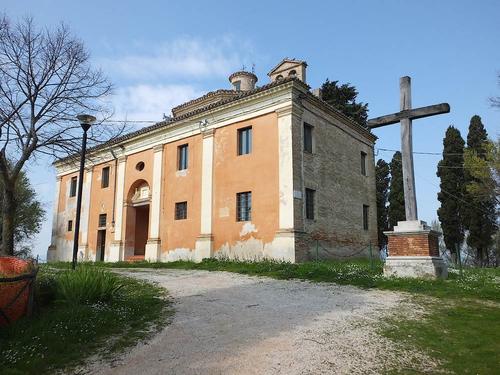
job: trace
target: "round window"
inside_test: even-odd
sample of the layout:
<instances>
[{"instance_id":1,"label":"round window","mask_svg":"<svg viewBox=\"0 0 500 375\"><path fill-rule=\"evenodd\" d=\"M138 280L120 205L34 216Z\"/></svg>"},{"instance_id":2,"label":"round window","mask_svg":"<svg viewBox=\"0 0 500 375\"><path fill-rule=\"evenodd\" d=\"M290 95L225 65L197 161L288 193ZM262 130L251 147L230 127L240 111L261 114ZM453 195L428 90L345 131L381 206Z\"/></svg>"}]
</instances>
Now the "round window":
<instances>
[{"instance_id":1,"label":"round window","mask_svg":"<svg viewBox=\"0 0 500 375\"><path fill-rule=\"evenodd\" d=\"M137 163L135 168L137 169L135 170L142 171L144 169L145 165L145 163L141 161L142 162L139 162Z\"/></svg>"}]
</instances>

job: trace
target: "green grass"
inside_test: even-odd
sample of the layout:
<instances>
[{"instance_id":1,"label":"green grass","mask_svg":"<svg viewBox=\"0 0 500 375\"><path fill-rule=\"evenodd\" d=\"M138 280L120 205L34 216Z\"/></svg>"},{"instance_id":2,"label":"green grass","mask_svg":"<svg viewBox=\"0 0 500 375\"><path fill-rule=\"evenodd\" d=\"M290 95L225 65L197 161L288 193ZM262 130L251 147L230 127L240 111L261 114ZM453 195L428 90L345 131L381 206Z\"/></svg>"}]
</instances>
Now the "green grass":
<instances>
[{"instance_id":1,"label":"green grass","mask_svg":"<svg viewBox=\"0 0 500 375\"><path fill-rule=\"evenodd\" d=\"M78 272L64 271L55 272L46 267L42 267L36 285L36 301L40 307L31 319L26 318L9 327L0 330L0 374L50 374L60 370L67 370L82 364L84 359L94 354L104 354L105 358L119 352L145 338L153 332L166 324L170 312L164 290L152 284L111 274L105 270L89 267L81 267ZM93 293L83 293L86 283L82 280L87 280Z\"/></svg>"},{"instance_id":2,"label":"green grass","mask_svg":"<svg viewBox=\"0 0 500 375\"><path fill-rule=\"evenodd\" d=\"M401 343L410 350L416 347L426 352L432 357L442 362L442 368L456 374L500 374L500 305L479 301L442 299L438 301L431 301L417 297L416 302L425 306L426 313L423 318L413 319L397 315L390 320L387 326L381 330L382 334L397 342Z\"/></svg>"}]
</instances>

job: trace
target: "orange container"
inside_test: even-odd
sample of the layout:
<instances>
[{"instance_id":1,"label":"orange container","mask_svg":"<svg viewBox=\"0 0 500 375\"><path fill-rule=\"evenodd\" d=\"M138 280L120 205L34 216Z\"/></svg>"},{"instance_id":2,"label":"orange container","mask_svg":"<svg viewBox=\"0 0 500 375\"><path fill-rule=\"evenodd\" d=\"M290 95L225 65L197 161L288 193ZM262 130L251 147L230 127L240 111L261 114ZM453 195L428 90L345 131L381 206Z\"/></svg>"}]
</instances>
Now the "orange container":
<instances>
[{"instance_id":1,"label":"orange container","mask_svg":"<svg viewBox=\"0 0 500 375\"><path fill-rule=\"evenodd\" d=\"M0 327L14 322L23 316L31 313L34 283L37 272L37 268L33 261L12 257L0 257Z\"/></svg>"}]
</instances>

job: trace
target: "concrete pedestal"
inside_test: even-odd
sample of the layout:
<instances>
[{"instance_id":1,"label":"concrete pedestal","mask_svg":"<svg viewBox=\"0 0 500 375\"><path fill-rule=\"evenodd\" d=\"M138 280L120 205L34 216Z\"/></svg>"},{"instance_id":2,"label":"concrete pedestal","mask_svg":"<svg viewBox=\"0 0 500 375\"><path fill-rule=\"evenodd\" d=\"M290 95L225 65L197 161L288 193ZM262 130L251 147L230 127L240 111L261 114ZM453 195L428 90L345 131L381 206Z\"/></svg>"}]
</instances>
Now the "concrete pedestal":
<instances>
[{"instance_id":1,"label":"concrete pedestal","mask_svg":"<svg viewBox=\"0 0 500 375\"><path fill-rule=\"evenodd\" d=\"M393 231L388 232L384 232L388 237L388 247L389 255L386 260L384 268L384 276L410 277L446 278L448 273L446 264L439 255L439 239L440 233L433 230L423 221L400 221Z\"/></svg>"}]
</instances>

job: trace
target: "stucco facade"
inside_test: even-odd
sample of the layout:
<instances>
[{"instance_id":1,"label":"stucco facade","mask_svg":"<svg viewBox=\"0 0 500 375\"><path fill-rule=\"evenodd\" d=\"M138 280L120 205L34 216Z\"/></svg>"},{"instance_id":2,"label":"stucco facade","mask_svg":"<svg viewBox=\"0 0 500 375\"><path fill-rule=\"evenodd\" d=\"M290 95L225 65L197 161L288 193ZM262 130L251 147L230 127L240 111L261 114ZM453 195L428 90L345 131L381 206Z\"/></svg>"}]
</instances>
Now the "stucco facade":
<instances>
[{"instance_id":1,"label":"stucco facade","mask_svg":"<svg viewBox=\"0 0 500 375\"><path fill-rule=\"evenodd\" d=\"M113 141L91 150L84 177L81 229L79 239L79 257L83 259L113 261L132 259L145 259L153 261L200 260L209 257L255 260L267 258L295 262L313 258L342 256L364 247L364 255L370 242L375 248L377 239L373 145L376 138L367 130L342 115L313 95L306 84L296 77L290 77L213 102L213 96L202 97L188 104L192 111ZM52 239L48 252L48 260L71 260L73 233L67 223L75 217L76 197L70 197L71 179L77 175L76 162L70 158L56 162L57 176ZM239 193L251 194L251 209L243 221L240 216L237 198ZM251 128L251 151L240 154L238 141L241 130ZM304 151L305 126L312 130L312 150ZM186 164L179 165L180 151L184 146L187 151ZM103 168L109 168L109 183L103 188ZM306 206L306 195L314 199L313 208ZM363 153L366 161L362 172L360 158ZM317 241L319 237L324 251L318 252Z\"/></svg>"}]
</instances>

